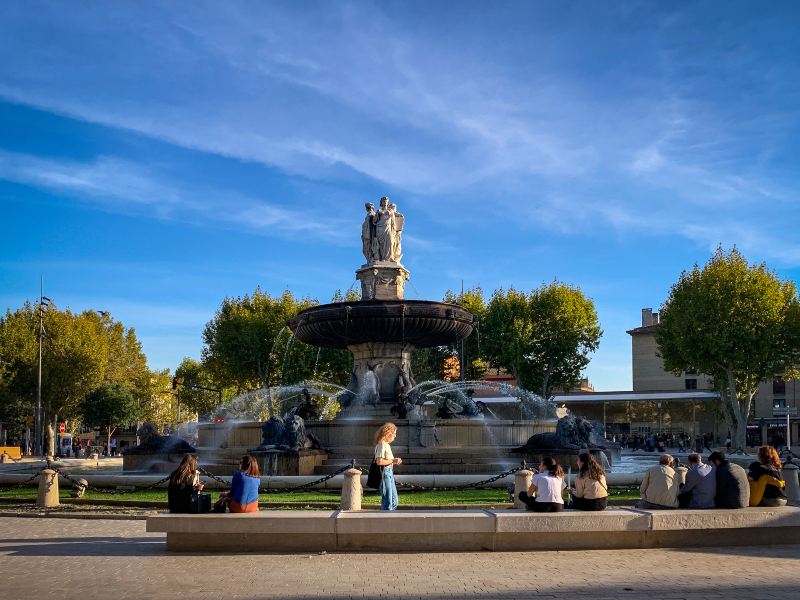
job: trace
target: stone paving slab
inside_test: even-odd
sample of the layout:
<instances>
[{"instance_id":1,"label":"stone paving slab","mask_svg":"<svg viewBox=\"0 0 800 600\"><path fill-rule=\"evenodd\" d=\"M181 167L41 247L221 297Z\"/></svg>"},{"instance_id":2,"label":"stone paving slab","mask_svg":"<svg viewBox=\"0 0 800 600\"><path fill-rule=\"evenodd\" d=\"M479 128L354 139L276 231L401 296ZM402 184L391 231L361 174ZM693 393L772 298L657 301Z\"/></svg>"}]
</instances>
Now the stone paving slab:
<instances>
[{"instance_id":1,"label":"stone paving slab","mask_svg":"<svg viewBox=\"0 0 800 600\"><path fill-rule=\"evenodd\" d=\"M41 599L82 600L99 597L144 600L187 598L194 600L240 599L245 600L342 600L376 598L391 600L505 600L543 598L558 600L682 600L795 599L800 583L800 545L687 549L615 550L470 553L320 554L165 554L162 533L146 533L144 521L37 519L0 518L0 597L4 600Z\"/></svg>"}]
</instances>

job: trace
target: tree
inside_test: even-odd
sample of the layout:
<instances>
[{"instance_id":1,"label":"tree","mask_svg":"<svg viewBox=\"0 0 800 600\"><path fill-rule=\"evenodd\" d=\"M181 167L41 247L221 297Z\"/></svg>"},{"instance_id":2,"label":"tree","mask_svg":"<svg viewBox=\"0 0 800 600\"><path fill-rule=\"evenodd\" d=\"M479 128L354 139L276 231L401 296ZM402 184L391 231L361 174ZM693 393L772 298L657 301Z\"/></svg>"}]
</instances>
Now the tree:
<instances>
[{"instance_id":1,"label":"tree","mask_svg":"<svg viewBox=\"0 0 800 600\"><path fill-rule=\"evenodd\" d=\"M56 418L74 422L80 417L82 404L87 394L103 383L123 383L135 391L137 397L144 399L149 395L150 373L134 331L109 316L90 311L75 314L68 309L60 310L52 303L43 314L44 334L42 348L42 391L43 423ZM8 310L0 320L0 407L3 417L19 421L34 413L37 386L39 318L36 305L27 302L15 311Z\"/></svg>"},{"instance_id":2,"label":"tree","mask_svg":"<svg viewBox=\"0 0 800 600\"><path fill-rule=\"evenodd\" d=\"M85 423L93 427L100 427L105 430L107 437L107 454L111 455L111 436L118 426L135 422L139 419L141 412L140 404L130 389L122 384L104 384L89 394L83 403L83 415Z\"/></svg>"},{"instance_id":3,"label":"tree","mask_svg":"<svg viewBox=\"0 0 800 600\"><path fill-rule=\"evenodd\" d=\"M217 384L234 387L239 391L296 383L311 378L325 379L343 385L348 382L352 361L348 351L316 348L295 340L287 326L287 321L301 311L317 304L316 300L305 298L298 300L288 291L275 298L257 288L253 294L238 298L226 298L212 321L207 324L203 334L205 346L202 352L203 364ZM337 292L334 301L348 298ZM266 404L271 415L274 410L271 401Z\"/></svg>"},{"instance_id":4,"label":"tree","mask_svg":"<svg viewBox=\"0 0 800 600\"><path fill-rule=\"evenodd\" d=\"M199 389L195 386L213 389L223 388L213 379L212 375L202 362L186 357L182 361L175 371L179 384L175 392L177 400L183 412L192 412L201 415L212 413L221 403L221 397L219 393L205 389Z\"/></svg>"},{"instance_id":5,"label":"tree","mask_svg":"<svg viewBox=\"0 0 800 600\"><path fill-rule=\"evenodd\" d=\"M791 374L800 357L800 307L794 282L780 280L765 264L750 265L735 247L727 254L720 246L702 270L696 264L690 272L684 271L671 289L668 298L660 310L661 321L656 331L656 340L666 369L677 374L693 368L709 376L720 395L721 411L737 448L745 448L747 423L759 382L780 374Z\"/></svg>"},{"instance_id":6,"label":"tree","mask_svg":"<svg viewBox=\"0 0 800 600\"><path fill-rule=\"evenodd\" d=\"M463 341L464 359L464 379L473 380L480 379L485 374L488 367L481 344L481 323L487 312L487 306L481 286L477 286L459 293L448 290L443 297L444 301L462 306L475 317L475 323L472 333ZM461 342L457 342L453 349L454 355L461 359Z\"/></svg>"},{"instance_id":7,"label":"tree","mask_svg":"<svg viewBox=\"0 0 800 600\"><path fill-rule=\"evenodd\" d=\"M522 387L536 391L546 398L550 397L555 387L569 389L578 385L582 370L589 364L589 354L597 349L602 332L592 300L584 296L580 289L557 281L533 290L527 295L514 289L495 291L482 323L482 342L492 363L508 370Z\"/></svg>"}]
</instances>

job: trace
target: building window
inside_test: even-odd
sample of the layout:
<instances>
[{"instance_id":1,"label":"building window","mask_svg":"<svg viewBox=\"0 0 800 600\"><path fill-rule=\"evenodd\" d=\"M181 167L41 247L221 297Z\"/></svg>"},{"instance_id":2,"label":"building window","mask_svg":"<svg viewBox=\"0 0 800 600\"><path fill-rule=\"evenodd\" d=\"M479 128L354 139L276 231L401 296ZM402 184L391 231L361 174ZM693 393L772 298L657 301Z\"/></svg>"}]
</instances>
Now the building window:
<instances>
[{"instance_id":1,"label":"building window","mask_svg":"<svg viewBox=\"0 0 800 600\"><path fill-rule=\"evenodd\" d=\"M773 398L773 408L782 408L786 407L785 398Z\"/></svg>"},{"instance_id":2,"label":"building window","mask_svg":"<svg viewBox=\"0 0 800 600\"><path fill-rule=\"evenodd\" d=\"M696 390L697 388L697 379L686 379L685 382L685 389L688 390Z\"/></svg>"},{"instance_id":3,"label":"building window","mask_svg":"<svg viewBox=\"0 0 800 600\"><path fill-rule=\"evenodd\" d=\"M780 377L776 377L773 379L772 386L773 394L780 395L784 395L786 391L786 382Z\"/></svg>"}]
</instances>

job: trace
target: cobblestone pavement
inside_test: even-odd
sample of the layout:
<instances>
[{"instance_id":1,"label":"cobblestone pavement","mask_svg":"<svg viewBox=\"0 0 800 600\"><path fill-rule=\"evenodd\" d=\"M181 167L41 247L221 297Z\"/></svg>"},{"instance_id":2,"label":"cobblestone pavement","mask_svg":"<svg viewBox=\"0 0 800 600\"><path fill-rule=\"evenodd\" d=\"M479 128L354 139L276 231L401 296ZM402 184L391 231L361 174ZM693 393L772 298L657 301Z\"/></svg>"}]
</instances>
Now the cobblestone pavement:
<instances>
[{"instance_id":1,"label":"cobblestone pavement","mask_svg":"<svg viewBox=\"0 0 800 600\"><path fill-rule=\"evenodd\" d=\"M800 544L787 546L689 549L495 553L373 554L221 555L165 554L164 534L146 534L144 521L133 521L0 517L0 597L4 600L56 598L171 599L301 599L324 598L330 600L358 598L451 600L456 598L509 600L528 598L587 600L648 598L648 600L797 598L800 587Z\"/></svg>"}]
</instances>

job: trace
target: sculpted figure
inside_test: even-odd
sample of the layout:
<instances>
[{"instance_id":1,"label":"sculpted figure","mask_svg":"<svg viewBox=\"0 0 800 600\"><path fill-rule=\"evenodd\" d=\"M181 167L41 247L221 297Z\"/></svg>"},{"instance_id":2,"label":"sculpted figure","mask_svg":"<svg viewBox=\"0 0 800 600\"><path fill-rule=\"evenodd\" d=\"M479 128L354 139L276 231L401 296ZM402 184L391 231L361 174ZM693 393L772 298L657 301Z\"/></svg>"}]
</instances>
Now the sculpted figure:
<instances>
[{"instance_id":1,"label":"sculpted figure","mask_svg":"<svg viewBox=\"0 0 800 600\"><path fill-rule=\"evenodd\" d=\"M388 206L388 197L383 197L380 201L380 206L373 218L376 229L377 253L375 259L382 261L390 261L395 230L395 225L393 215Z\"/></svg>"},{"instance_id":2,"label":"sculpted figure","mask_svg":"<svg viewBox=\"0 0 800 600\"><path fill-rule=\"evenodd\" d=\"M380 380L375 370L378 365L368 365L368 368L363 377L363 385L362 389L363 393L363 401L368 404L375 405L380 399Z\"/></svg>"},{"instance_id":3,"label":"sculpted figure","mask_svg":"<svg viewBox=\"0 0 800 600\"><path fill-rule=\"evenodd\" d=\"M397 212L395 203L391 203L387 206L392 214L392 218L394 225L394 229L392 239L392 244L390 260L393 262L399 263L403 255L402 252L402 234L404 222L404 217L402 213Z\"/></svg>"},{"instance_id":4,"label":"sculpted figure","mask_svg":"<svg viewBox=\"0 0 800 600\"><path fill-rule=\"evenodd\" d=\"M365 206L367 213L364 221L362 225L361 240L362 238L362 252L368 264L374 262L374 249L373 249L375 238L375 224L373 221L375 214L375 209L374 204L367 202Z\"/></svg>"}]
</instances>

